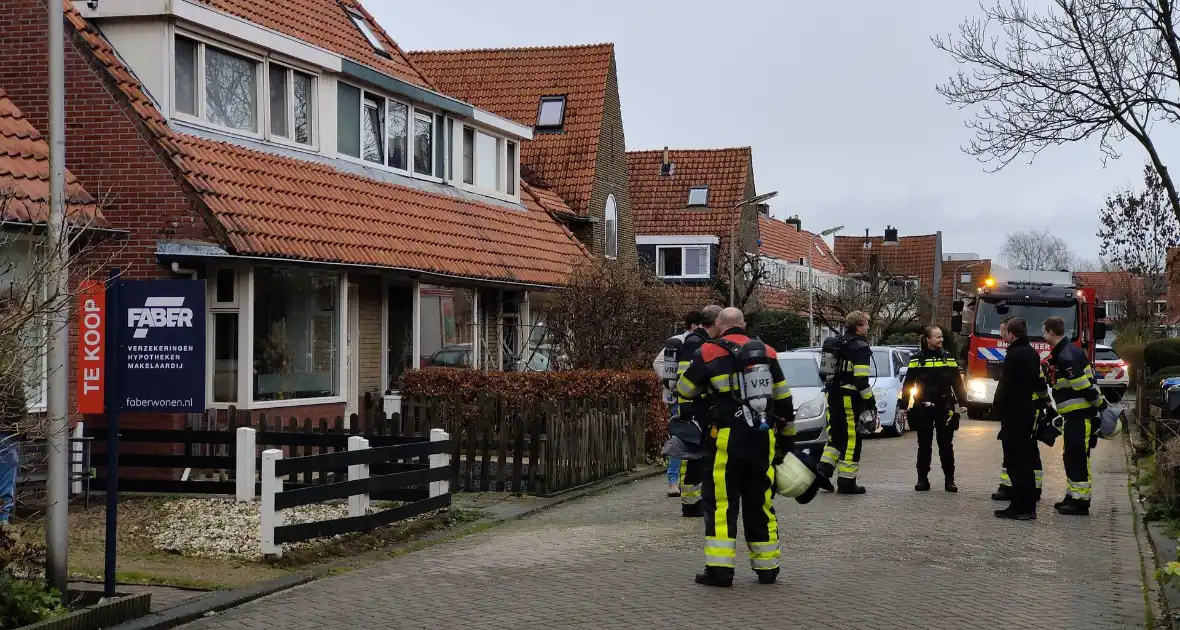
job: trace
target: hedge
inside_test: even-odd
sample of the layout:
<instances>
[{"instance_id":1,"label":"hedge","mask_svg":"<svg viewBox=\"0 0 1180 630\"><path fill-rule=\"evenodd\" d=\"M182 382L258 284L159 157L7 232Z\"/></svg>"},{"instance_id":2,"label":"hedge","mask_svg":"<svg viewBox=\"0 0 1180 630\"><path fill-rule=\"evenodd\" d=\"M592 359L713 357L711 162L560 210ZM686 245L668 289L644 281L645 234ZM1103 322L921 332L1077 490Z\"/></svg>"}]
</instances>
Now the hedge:
<instances>
[{"instance_id":1,"label":"hedge","mask_svg":"<svg viewBox=\"0 0 1180 630\"><path fill-rule=\"evenodd\" d=\"M504 372L449 368L431 368L408 371L401 377L401 391L405 396L422 397L437 397L469 401L481 394L502 397L511 402L523 404L566 400L572 398L616 397L646 411L645 445L649 455L656 456L667 437L668 410L662 399L662 388L652 370L619 371L587 370L533 372Z\"/></svg>"},{"instance_id":2,"label":"hedge","mask_svg":"<svg viewBox=\"0 0 1180 630\"><path fill-rule=\"evenodd\" d=\"M1145 361L1149 372L1154 374L1165 368L1176 366L1180 366L1180 339L1169 339L1156 340L1150 343L1144 348Z\"/></svg>"}]
</instances>

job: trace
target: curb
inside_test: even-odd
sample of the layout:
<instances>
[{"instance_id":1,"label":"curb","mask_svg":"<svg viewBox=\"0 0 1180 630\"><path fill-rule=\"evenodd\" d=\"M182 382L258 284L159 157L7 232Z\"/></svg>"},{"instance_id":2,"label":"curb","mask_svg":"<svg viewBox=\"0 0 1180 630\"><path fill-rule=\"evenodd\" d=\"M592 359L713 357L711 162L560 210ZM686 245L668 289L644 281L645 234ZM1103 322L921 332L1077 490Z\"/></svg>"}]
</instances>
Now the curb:
<instances>
[{"instance_id":1,"label":"curb","mask_svg":"<svg viewBox=\"0 0 1180 630\"><path fill-rule=\"evenodd\" d=\"M112 630L167 630L331 575L340 568L353 568L349 561L358 558L354 556L261 583L228 591L215 592L113 627ZM617 487L665 474L665 469L657 466L650 469L625 473L554 496L544 497L544 502L501 516L478 520L460 527L437 531L423 537L401 542L376 552L382 560L400 552L411 553L436 544L459 538L536 514L561 504Z\"/></svg>"}]
</instances>

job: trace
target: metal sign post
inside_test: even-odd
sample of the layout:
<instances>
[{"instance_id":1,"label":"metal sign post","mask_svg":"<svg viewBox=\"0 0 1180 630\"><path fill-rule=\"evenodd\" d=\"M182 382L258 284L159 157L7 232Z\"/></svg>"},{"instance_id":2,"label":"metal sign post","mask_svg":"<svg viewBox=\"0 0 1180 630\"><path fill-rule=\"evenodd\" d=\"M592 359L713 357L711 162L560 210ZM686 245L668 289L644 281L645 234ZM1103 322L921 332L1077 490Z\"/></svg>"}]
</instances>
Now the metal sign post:
<instances>
[{"instance_id":1,"label":"metal sign post","mask_svg":"<svg viewBox=\"0 0 1180 630\"><path fill-rule=\"evenodd\" d=\"M107 417L106 522L104 560L104 597L115 597L116 575L118 493L119 415L116 397L119 381L115 364L116 350L119 346L119 329L117 321L120 314L118 268L111 268L106 291L106 310L104 314L105 324L104 406Z\"/></svg>"}]
</instances>

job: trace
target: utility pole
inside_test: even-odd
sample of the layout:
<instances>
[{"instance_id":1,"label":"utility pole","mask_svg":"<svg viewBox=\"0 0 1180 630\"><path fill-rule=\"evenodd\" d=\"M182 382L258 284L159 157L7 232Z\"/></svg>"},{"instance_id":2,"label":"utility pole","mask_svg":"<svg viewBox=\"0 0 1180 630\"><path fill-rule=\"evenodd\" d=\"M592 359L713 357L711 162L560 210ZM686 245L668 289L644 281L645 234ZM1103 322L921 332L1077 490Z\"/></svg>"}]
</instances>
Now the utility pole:
<instances>
[{"instance_id":1,"label":"utility pole","mask_svg":"<svg viewBox=\"0 0 1180 630\"><path fill-rule=\"evenodd\" d=\"M63 3L59 0L48 0L48 34L50 207L47 235L50 241L48 254L52 259L47 293L55 308L48 319L48 413L49 419L47 489L48 508L46 532L47 561L46 574L50 586L65 594L68 583L68 480L69 473L68 422L68 373L69 271L67 265L69 258L69 240L65 214L65 92Z\"/></svg>"},{"instance_id":2,"label":"utility pole","mask_svg":"<svg viewBox=\"0 0 1180 630\"><path fill-rule=\"evenodd\" d=\"M809 346L814 346L818 343L815 337L814 314L814 290L815 286L812 259L812 251L816 246L813 238L808 248L807 262L808 276L808 296L809 300L808 315ZM825 237L836 234L842 230L845 226L838 226L820 232L816 237L822 240Z\"/></svg>"}]
</instances>

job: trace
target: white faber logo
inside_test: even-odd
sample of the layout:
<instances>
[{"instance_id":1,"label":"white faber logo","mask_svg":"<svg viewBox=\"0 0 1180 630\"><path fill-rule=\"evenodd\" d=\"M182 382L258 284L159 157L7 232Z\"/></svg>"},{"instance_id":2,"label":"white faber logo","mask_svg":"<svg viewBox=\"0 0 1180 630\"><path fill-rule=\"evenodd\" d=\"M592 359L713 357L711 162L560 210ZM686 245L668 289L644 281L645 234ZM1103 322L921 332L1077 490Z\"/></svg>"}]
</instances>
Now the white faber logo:
<instances>
[{"instance_id":1,"label":"white faber logo","mask_svg":"<svg viewBox=\"0 0 1180 630\"><path fill-rule=\"evenodd\" d=\"M141 339L146 338L149 328L158 328L193 327L193 313L191 309L183 307L185 297L149 297L145 299L144 307L137 307L129 308L127 312L127 326L136 328L132 338Z\"/></svg>"}]
</instances>

